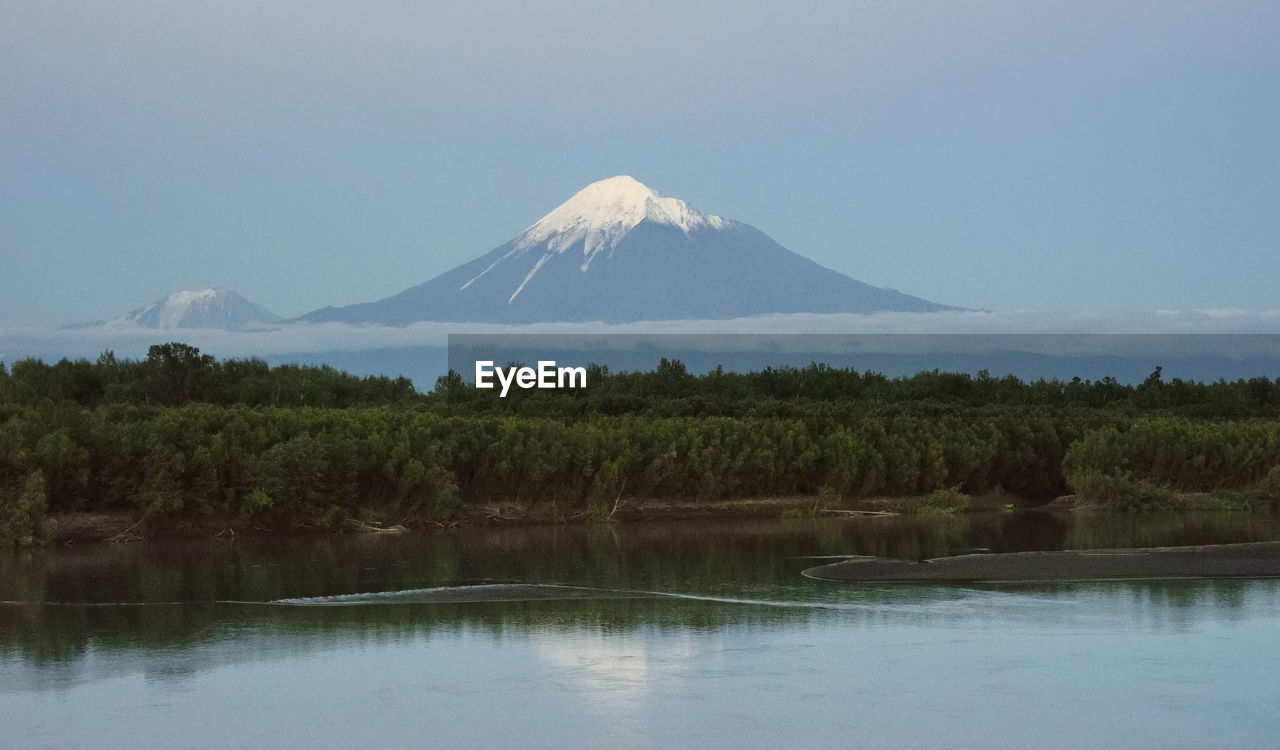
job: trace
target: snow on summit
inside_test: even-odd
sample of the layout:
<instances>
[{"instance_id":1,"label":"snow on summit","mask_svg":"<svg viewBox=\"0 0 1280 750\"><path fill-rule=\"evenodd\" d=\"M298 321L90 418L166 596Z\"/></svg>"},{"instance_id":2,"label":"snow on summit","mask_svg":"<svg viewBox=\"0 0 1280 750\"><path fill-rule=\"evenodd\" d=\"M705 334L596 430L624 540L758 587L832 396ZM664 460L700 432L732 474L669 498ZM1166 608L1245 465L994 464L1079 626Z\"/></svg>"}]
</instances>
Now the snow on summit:
<instances>
[{"instance_id":1,"label":"snow on summit","mask_svg":"<svg viewBox=\"0 0 1280 750\"><path fill-rule=\"evenodd\" d=\"M630 176L621 175L592 183L524 231L515 241L510 251L496 262L520 255L532 248L541 247L543 253L507 300L509 305L522 292L528 282L553 256L562 254L582 243L581 271L586 272L599 252L613 250L629 232L644 220L677 228L687 235L695 229L722 229L732 223L718 216L698 211L682 200L666 197ZM491 265L462 285L460 290L465 289L490 270Z\"/></svg>"},{"instance_id":2,"label":"snow on summit","mask_svg":"<svg viewBox=\"0 0 1280 750\"><path fill-rule=\"evenodd\" d=\"M262 307L251 302L232 290L220 287L213 287L201 290L186 290L174 292L160 300L125 316L124 321L146 327L165 330L199 328L233 330L279 322L281 318Z\"/></svg>"},{"instance_id":3,"label":"snow on summit","mask_svg":"<svg viewBox=\"0 0 1280 750\"><path fill-rule=\"evenodd\" d=\"M728 222L720 217L698 211L682 200L666 197L625 174L592 183L523 232L516 242L516 252L547 241L550 252L562 253L583 239L584 270L594 255L602 250L613 248L624 235L644 220L677 227L687 234L697 228L723 229Z\"/></svg>"},{"instance_id":4,"label":"snow on summit","mask_svg":"<svg viewBox=\"0 0 1280 750\"><path fill-rule=\"evenodd\" d=\"M214 304L218 296L218 290L214 288L209 288L204 290L184 290L171 293L165 299L153 304L148 310L154 309L157 323L156 327L163 329L172 329L181 327L182 320L193 308L203 308Z\"/></svg>"}]
</instances>

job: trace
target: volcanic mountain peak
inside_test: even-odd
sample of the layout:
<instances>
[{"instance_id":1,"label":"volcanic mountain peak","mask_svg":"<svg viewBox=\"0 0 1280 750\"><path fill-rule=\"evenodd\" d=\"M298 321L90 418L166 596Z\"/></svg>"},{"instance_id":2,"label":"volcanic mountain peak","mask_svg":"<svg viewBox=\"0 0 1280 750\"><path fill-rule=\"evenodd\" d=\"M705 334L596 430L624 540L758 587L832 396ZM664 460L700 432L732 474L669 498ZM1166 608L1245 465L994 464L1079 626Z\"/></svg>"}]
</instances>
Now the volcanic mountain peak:
<instances>
[{"instance_id":1,"label":"volcanic mountain peak","mask_svg":"<svg viewBox=\"0 0 1280 750\"><path fill-rule=\"evenodd\" d=\"M232 330L279 322L281 318L268 310L247 300L232 290L216 286L201 290L186 290L174 292L146 307L135 311L124 317L123 321L157 329L210 328Z\"/></svg>"},{"instance_id":2,"label":"volcanic mountain peak","mask_svg":"<svg viewBox=\"0 0 1280 750\"><path fill-rule=\"evenodd\" d=\"M701 212L681 200L664 196L631 177L622 175L592 183L524 231L515 241L512 255L545 242L547 251L560 254L582 242L583 257L582 270L586 270L594 256L603 250L613 249L622 238L641 222L646 220L675 227L687 234L698 228L722 229L731 223L721 217Z\"/></svg>"},{"instance_id":3,"label":"volcanic mountain peak","mask_svg":"<svg viewBox=\"0 0 1280 750\"><path fill-rule=\"evenodd\" d=\"M953 309L919 298L859 282L787 250L751 225L698 211L682 200L663 196L629 176L617 176L588 185L510 241L431 280L383 300L340 308L324 308L303 316L306 321L401 325L422 321L498 322L507 323L716 319L791 313L856 313L889 311L920 312Z\"/></svg>"}]
</instances>

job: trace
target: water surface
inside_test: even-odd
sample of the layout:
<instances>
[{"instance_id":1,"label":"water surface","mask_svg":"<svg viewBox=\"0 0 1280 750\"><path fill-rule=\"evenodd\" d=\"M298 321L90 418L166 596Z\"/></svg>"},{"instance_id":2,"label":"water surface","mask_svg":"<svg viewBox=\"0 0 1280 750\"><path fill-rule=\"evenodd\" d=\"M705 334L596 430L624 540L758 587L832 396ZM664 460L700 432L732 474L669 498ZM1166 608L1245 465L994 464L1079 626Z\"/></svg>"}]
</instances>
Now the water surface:
<instances>
[{"instance_id":1,"label":"water surface","mask_svg":"<svg viewBox=\"0 0 1280 750\"><path fill-rule=\"evenodd\" d=\"M804 521L752 521L471 529L407 535L180 542L70 547L0 555L0 747L448 746L953 747L1277 746L1280 730L1272 699L1280 654L1280 580L1128 582L973 588L920 585L858 586L804 580L798 571L841 555L870 554L919 559L983 548L1001 551L1280 540L1277 519L1231 514L1080 518L1032 514Z\"/></svg>"}]
</instances>

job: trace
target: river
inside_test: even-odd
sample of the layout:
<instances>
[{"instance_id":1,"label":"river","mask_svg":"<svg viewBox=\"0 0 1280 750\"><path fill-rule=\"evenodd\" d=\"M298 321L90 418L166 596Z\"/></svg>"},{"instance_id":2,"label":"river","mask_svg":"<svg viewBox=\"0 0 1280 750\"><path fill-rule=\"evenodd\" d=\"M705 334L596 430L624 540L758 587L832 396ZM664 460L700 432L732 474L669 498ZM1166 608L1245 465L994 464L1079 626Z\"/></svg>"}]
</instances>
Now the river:
<instances>
[{"instance_id":1,"label":"river","mask_svg":"<svg viewBox=\"0 0 1280 750\"><path fill-rule=\"evenodd\" d=\"M1014 586L852 585L808 580L799 571L844 555L869 554L921 559L981 548L1010 551L1280 540L1280 519L1247 515L1077 516L1031 513L776 521L714 521L456 529L398 535L230 539L74 546L0 555L0 747L934 747L1276 747L1280 740L1274 688L1280 665L1280 580L1137 581Z\"/></svg>"}]
</instances>

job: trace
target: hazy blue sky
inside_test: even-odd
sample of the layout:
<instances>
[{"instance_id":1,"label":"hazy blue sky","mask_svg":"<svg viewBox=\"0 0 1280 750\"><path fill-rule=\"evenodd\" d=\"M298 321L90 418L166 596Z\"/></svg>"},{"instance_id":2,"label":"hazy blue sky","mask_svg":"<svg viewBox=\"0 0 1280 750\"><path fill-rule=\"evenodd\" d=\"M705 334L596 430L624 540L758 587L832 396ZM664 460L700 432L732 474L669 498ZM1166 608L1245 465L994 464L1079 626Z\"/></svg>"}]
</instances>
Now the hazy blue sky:
<instances>
[{"instance_id":1,"label":"hazy blue sky","mask_svg":"<svg viewBox=\"0 0 1280 750\"><path fill-rule=\"evenodd\" d=\"M752 223L789 248L858 279L948 303L997 309L1280 307L1280 2L1204 2L678 2L171 2L51 3L0 1L0 325L51 325L118 315L179 288L224 284L285 315L388 296L501 244L589 182L623 172L705 210Z\"/></svg>"}]
</instances>

